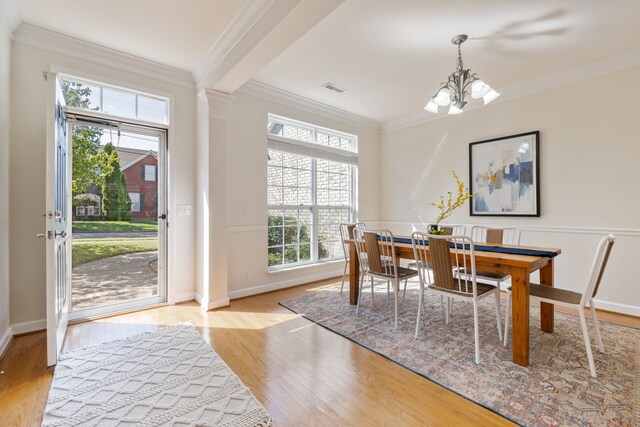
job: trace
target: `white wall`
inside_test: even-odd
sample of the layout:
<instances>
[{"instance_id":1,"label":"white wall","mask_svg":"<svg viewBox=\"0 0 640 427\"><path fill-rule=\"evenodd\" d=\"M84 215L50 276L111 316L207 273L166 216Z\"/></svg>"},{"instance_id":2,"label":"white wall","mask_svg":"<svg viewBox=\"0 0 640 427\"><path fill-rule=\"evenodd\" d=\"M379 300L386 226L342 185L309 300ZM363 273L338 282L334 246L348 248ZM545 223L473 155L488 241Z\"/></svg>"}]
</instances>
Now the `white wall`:
<instances>
[{"instance_id":1,"label":"white wall","mask_svg":"<svg viewBox=\"0 0 640 427\"><path fill-rule=\"evenodd\" d=\"M12 49L11 78L11 150L10 193L11 235L10 239L11 261L11 322L20 332L44 327L45 309L45 257L44 242L34 236L46 229L43 217L45 196L45 145L46 83L41 73L52 69L103 82L171 97L173 115L169 137L169 275L170 291L177 300L193 299L195 283L195 216L176 216L176 204L195 204L195 126L196 106L195 89L185 84L167 83L167 76L177 72L142 61L81 42L65 39L51 45L51 49L31 47L46 45L45 34L27 34L19 37L19 29ZM61 43L68 48L68 54L55 51ZM26 45L21 42L23 38L29 41Z\"/></svg>"},{"instance_id":2,"label":"white wall","mask_svg":"<svg viewBox=\"0 0 640 427\"><path fill-rule=\"evenodd\" d=\"M468 143L535 130L540 130L540 164L541 218L504 218L470 217L467 205L457 211L448 222L454 223L516 225L523 228L522 243L562 248L563 253L556 260L556 285L577 291L582 291L598 239L609 231L618 236L597 299L602 301L601 307L640 315L640 286L635 286L632 271L640 241L640 204L637 171L640 152L636 102L640 97L640 86L634 84L640 77L640 68L633 68L555 89L475 109L456 116L447 116L399 130L383 133L381 139L381 217L383 224L401 232L408 232L420 213L427 218L436 216L436 211L429 204L450 190L455 191L455 182L449 172L454 168L468 185Z\"/></svg>"},{"instance_id":3,"label":"white wall","mask_svg":"<svg viewBox=\"0 0 640 427\"><path fill-rule=\"evenodd\" d=\"M10 96L11 40L8 32L0 17L0 355L2 354L10 338L9 299L9 183L9 146Z\"/></svg>"},{"instance_id":4,"label":"white wall","mask_svg":"<svg viewBox=\"0 0 640 427\"><path fill-rule=\"evenodd\" d=\"M233 299L251 294L299 284L318 279L342 274L343 262L336 262L269 273L267 269L267 149L266 126L268 113L274 114L357 135L359 151L358 182L358 218L365 220L379 219L378 165L379 145L379 132L350 121L346 115L341 121L319 113L310 113L314 108L303 109L241 91L235 93L236 99L228 108L228 140L227 153L229 190L228 195L228 281L229 297ZM249 280L243 279L246 271Z\"/></svg>"}]
</instances>

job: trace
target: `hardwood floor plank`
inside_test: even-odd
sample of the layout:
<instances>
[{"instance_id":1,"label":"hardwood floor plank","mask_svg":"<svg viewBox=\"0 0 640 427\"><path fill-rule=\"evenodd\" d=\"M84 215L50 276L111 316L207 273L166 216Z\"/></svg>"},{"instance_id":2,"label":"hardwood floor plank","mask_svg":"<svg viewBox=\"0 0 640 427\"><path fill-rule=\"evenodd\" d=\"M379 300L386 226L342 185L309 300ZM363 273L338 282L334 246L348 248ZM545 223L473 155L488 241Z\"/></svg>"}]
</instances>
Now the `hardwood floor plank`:
<instances>
[{"instance_id":1,"label":"hardwood floor plank","mask_svg":"<svg viewBox=\"0 0 640 427\"><path fill-rule=\"evenodd\" d=\"M76 324L69 327L63 351L69 351L156 330L181 322L191 322L205 339L249 388L275 419L278 426L411 426L425 425L436 426L469 425L497 426L512 425L509 421L356 344L308 321L276 303L318 290L335 281L331 280L232 301L231 306L217 311L205 313L194 303L167 306ZM39 426L54 371L46 367L46 336L43 332L14 338L0 365L0 422L1 426ZM636 327L640 327L640 319L601 311L599 319Z\"/></svg>"}]
</instances>

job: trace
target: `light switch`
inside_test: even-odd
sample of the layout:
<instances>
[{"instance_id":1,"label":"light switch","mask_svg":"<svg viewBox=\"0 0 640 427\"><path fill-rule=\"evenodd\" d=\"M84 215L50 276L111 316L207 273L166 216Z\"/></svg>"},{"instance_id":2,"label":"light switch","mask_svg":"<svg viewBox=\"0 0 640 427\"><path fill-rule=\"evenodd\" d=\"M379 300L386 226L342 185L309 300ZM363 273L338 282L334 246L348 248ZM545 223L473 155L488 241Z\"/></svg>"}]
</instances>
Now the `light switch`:
<instances>
[{"instance_id":1,"label":"light switch","mask_svg":"<svg viewBox=\"0 0 640 427\"><path fill-rule=\"evenodd\" d=\"M181 204L177 205L177 215L192 215L192 205L190 204Z\"/></svg>"}]
</instances>

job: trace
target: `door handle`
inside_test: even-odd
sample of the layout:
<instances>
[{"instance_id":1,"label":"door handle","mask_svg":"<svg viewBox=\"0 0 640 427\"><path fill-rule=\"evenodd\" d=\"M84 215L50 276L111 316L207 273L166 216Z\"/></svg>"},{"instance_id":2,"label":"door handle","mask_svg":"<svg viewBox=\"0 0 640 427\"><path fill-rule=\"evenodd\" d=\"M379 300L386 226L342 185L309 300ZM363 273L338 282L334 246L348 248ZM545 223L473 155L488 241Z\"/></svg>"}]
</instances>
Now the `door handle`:
<instances>
[{"instance_id":1,"label":"door handle","mask_svg":"<svg viewBox=\"0 0 640 427\"><path fill-rule=\"evenodd\" d=\"M61 232L57 232L56 230L55 234L56 238L59 237L66 238L68 234L66 230L65 230Z\"/></svg>"},{"instance_id":2,"label":"door handle","mask_svg":"<svg viewBox=\"0 0 640 427\"><path fill-rule=\"evenodd\" d=\"M167 215L165 214L160 215L158 218L164 220L168 219L167 218Z\"/></svg>"},{"instance_id":3,"label":"door handle","mask_svg":"<svg viewBox=\"0 0 640 427\"><path fill-rule=\"evenodd\" d=\"M46 233L38 233L37 232L36 237L42 239L46 239L47 237Z\"/></svg>"}]
</instances>

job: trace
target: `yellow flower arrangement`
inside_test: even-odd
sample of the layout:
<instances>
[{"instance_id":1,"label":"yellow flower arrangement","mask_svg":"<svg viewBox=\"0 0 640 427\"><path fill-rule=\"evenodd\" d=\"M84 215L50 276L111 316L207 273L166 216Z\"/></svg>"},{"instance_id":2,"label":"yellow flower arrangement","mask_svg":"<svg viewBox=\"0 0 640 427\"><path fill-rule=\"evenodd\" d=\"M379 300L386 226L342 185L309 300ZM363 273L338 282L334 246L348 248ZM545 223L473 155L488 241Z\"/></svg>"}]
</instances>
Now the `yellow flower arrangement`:
<instances>
[{"instance_id":1,"label":"yellow flower arrangement","mask_svg":"<svg viewBox=\"0 0 640 427\"><path fill-rule=\"evenodd\" d=\"M444 196L440 196L440 201L432 203L431 205L437 208L440 212L436 219L436 227L433 227L428 231L432 234L443 234L444 230L440 230L438 226L440 222L450 216L454 210L462 206L472 195L465 188L464 182L462 182L454 170L452 170L452 174L456 181L457 185L457 195L454 201L453 194L450 190L448 193L448 198L446 201Z\"/></svg>"}]
</instances>

